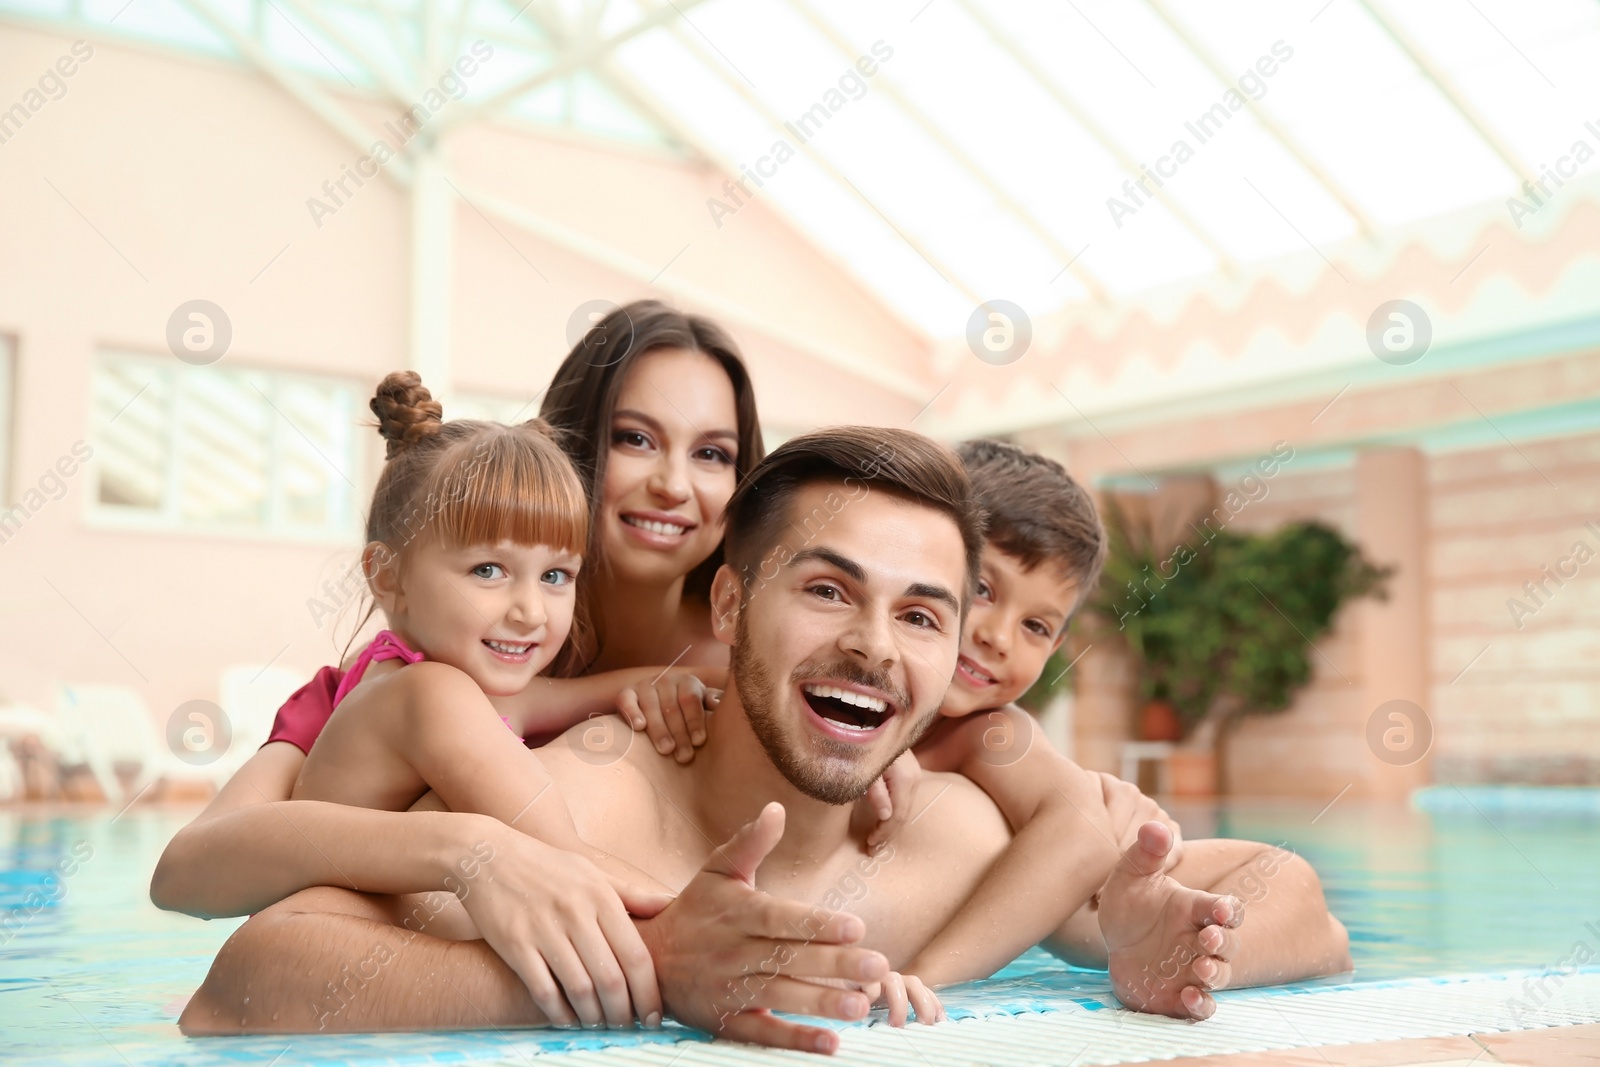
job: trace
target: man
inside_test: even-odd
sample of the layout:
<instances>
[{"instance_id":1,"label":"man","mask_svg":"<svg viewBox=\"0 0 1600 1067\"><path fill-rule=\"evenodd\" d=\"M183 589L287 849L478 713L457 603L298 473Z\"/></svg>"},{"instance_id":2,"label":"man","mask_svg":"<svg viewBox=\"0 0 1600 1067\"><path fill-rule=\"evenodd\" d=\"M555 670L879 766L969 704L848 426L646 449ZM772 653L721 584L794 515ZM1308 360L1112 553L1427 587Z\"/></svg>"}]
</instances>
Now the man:
<instances>
[{"instance_id":1,"label":"man","mask_svg":"<svg viewBox=\"0 0 1600 1067\"><path fill-rule=\"evenodd\" d=\"M698 758L686 766L660 756L617 723L620 753L592 743L595 724L583 724L540 752L584 839L682 892L671 905L637 924L653 957L667 1010L682 1022L737 1039L826 1053L837 1047L836 1033L776 1019L773 1010L844 1019L862 1019L875 992L955 914L1010 838L1006 823L986 795L959 775L924 774L907 823L886 848L871 854L850 831L851 805L935 718L955 668L961 627L983 542L967 476L950 451L907 431L847 428L798 437L767 457L728 505L726 564L712 587L714 631L733 648L729 685ZM480 941L447 940L476 937L457 907L426 906L428 934L396 931L413 904L323 888L300 893L252 918L226 945L180 1021L188 1033L306 1030L330 1025L323 1003L335 977L347 991L330 1026L350 1030L528 1026L544 1023L519 979ZM1102 919L1115 968L1161 968L1162 980L1202 992L1225 975L1237 935L1215 921L1232 903L1153 874L1166 851L1165 828L1147 826L1103 894ZM930 998L918 997L919 1018L938 1013ZM471 877L493 879L492 858ZM1287 891L1262 905L1289 906ZM342 980L356 960L359 983Z\"/></svg>"}]
</instances>

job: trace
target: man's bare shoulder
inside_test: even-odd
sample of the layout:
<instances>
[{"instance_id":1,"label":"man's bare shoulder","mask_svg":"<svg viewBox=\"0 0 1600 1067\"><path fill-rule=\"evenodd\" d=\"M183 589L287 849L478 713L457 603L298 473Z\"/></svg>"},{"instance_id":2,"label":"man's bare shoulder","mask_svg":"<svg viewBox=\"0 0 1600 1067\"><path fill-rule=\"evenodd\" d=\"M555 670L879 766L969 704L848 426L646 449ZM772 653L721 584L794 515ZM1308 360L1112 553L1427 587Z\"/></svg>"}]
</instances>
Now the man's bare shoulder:
<instances>
[{"instance_id":1,"label":"man's bare shoulder","mask_svg":"<svg viewBox=\"0 0 1600 1067\"><path fill-rule=\"evenodd\" d=\"M647 822L646 814L656 805L656 792L643 760L661 760L644 734L636 734L618 714L606 714L583 720L535 751L562 792L583 836L599 846L600 842L590 835L618 815L626 815L629 824Z\"/></svg>"},{"instance_id":2,"label":"man's bare shoulder","mask_svg":"<svg viewBox=\"0 0 1600 1067\"><path fill-rule=\"evenodd\" d=\"M1000 810L986 793L968 778L958 773L924 772L918 782L917 790L911 801L911 813L907 824L896 839L896 844L916 851L927 850L933 854L949 855L952 849L978 857L996 855L1009 843L1011 832Z\"/></svg>"}]
</instances>

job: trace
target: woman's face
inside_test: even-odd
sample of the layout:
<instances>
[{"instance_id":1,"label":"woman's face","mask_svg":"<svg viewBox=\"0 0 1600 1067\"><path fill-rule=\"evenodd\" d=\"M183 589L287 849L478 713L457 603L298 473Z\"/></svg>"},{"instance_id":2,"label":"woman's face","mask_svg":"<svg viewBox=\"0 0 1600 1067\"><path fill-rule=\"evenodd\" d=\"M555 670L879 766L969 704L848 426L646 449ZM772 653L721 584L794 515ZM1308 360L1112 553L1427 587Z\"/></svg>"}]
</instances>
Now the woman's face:
<instances>
[{"instance_id":1,"label":"woman's face","mask_svg":"<svg viewBox=\"0 0 1600 1067\"><path fill-rule=\"evenodd\" d=\"M723 511L734 490L739 436L733 384L719 363L703 353L681 349L661 349L640 357L626 372L609 429L610 440L599 520L601 553L615 579L662 585L684 576L710 556L721 540Z\"/></svg>"}]
</instances>

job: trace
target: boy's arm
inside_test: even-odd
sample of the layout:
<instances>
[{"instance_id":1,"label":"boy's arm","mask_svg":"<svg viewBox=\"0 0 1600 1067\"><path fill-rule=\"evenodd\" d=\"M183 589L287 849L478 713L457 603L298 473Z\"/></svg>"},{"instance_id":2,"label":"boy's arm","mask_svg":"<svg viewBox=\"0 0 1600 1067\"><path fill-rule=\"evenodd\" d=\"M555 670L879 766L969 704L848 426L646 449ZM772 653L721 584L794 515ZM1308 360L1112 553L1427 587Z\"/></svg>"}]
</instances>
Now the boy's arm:
<instances>
[{"instance_id":1,"label":"boy's arm","mask_svg":"<svg viewBox=\"0 0 1600 1067\"><path fill-rule=\"evenodd\" d=\"M1014 830L1014 838L958 913L904 970L932 986L986 977L1055 931L1100 889L1120 854L1098 774L1087 772L1054 751L1031 716L1013 706L970 716L942 728L917 755L928 769L955 768L987 792Z\"/></svg>"}]
</instances>

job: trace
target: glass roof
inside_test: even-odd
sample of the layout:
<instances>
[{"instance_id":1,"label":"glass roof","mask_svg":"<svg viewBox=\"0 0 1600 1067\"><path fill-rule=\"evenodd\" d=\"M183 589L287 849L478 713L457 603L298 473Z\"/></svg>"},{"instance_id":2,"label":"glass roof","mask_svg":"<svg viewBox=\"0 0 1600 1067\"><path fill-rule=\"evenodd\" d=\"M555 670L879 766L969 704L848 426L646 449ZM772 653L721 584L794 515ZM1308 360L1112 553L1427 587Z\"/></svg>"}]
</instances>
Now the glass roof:
<instances>
[{"instance_id":1,"label":"glass roof","mask_svg":"<svg viewBox=\"0 0 1600 1067\"><path fill-rule=\"evenodd\" d=\"M770 202L858 277L897 315L934 339L960 336L977 301L1008 298L1037 316L1077 303L1115 305L1156 286L1254 266L1484 202L1554 191L1559 180L1600 168L1600 5L1591 0L1235 0L1222 4L1200 0L913 0L868 4L844 0L85 0L0 0L0 16L66 22L247 62L269 62L334 88L395 95L421 91L477 38L497 48L466 104L502 106L478 113L667 147L745 178L749 196ZM1580 162L1571 156L1579 140L1591 149Z\"/></svg>"}]
</instances>

